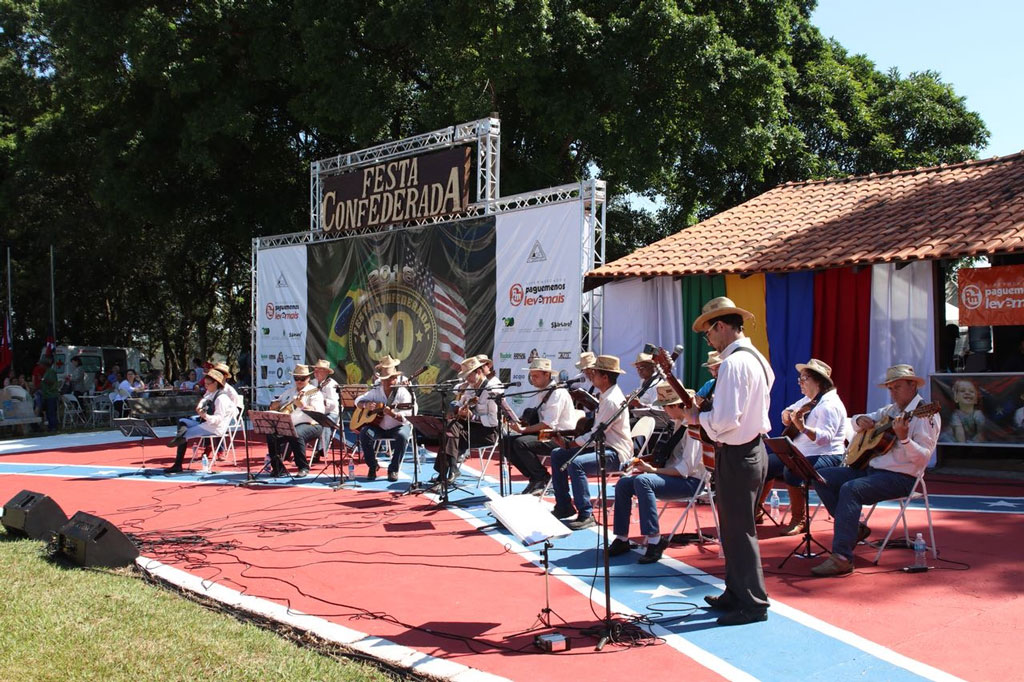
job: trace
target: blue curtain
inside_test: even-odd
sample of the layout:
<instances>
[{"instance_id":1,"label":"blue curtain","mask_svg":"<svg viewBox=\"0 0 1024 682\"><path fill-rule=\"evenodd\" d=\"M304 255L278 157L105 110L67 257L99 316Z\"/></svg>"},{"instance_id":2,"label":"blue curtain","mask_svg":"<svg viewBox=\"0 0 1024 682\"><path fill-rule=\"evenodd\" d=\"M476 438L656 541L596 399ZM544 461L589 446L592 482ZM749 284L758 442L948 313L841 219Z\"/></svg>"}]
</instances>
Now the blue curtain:
<instances>
[{"instance_id":1,"label":"blue curtain","mask_svg":"<svg viewBox=\"0 0 1024 682\"><path fill-rule=\"evenodd\" d=\"M765 278L766 294L766 321L771 363L776 379L771 394L770 416L772 424L772 435L778 435L782 430L780 414L785 407L797 401L801 396L794 364L806 362L811 356L814 319L814 275L810 271L787 274L767 274Z\"/></svg>"}]
</instances>

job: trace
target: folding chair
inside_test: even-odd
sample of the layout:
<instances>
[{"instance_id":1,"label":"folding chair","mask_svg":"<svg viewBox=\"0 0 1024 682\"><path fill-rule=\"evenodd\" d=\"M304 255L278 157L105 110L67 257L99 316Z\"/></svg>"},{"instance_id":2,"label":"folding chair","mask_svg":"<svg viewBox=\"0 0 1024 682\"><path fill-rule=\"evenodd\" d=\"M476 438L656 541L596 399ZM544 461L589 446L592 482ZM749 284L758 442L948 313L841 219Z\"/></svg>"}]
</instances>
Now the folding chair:
<instances>
[{"instance_id":1,"label":"folding chair","mask_svg":"<svg viewBox=\"0 0 1024 682\"><path fill-rule=\"evenodd\" d=\"M92 426L96 427L101 425L110 426L112 422L112 403L108 394L98 394L93 401L90 417Z\"/></svg>"},{"instance_id":2,"label":"folding chair","mask_svg":"<svg viewBox=\"0 0 1024 682\"><path fill-rule=\"evenodd\" d=\"M925 472L923 470L916 478L913 488L907 496L900 498L893 498L899 501L899 512L881 543L873 564L878 564L881 556L898 524L902 521L906 546L911 546L911 541L905 513L911 502L917 499L923 500L927 516L930 545L933 558L937 559L937 547L935 539L933 523L927 489L924 479ZM866 525L877 506L877 502L871 509L865 518Z\"/></svg>"},{"instance_id":3,"label":"folding chair","mask_svg":"<svg viewBox=\"0 0 1024 682\"><path fill-rule=\"evenodd\" d=\"M236 452L234 446L235 437L238 431L245 428L241 418L235 416L229 424L226 432L220 436L206 436L198 438L194 441L189 466L194 462L201 446L209 446L211 451L209 462L211 467L215 464L220 453L230 452L233 460L233 466L238 466Z\"/></svg>"},{"instance_id":4,"label":"folding chair","mask_svg":"<svg viewBox=\"0 0 1024 682\"><path fill-rule=\"evenodd\" d=\"M470 459L475 452L479 458L480 464L480 471L476 485L478 488L482 483L487 471L487 469L493 458L501 442L500 437L494 444L474 447L469 447L466 460Z\"/></svg>"},{"instance_id":5,"label":"folding chair","mask_svg":"<svg viewBox=\"0 0 1024 682\"><path fill-rule=\"evenodd\" d=\"M62 420L62 429L66 429L70 426L74 426L78 424L85 425L87 422L84 412L77 398L72 394L64 394L60 396L60 402L63 409Z\"/></svg>"},{"instance_id":6,"label":"folding chair","mask_svg":"<svg viewBox=\"0 0 1024 682\"><path fill-rule=\"evenodd\" d=\"M699 543L703 545L709 538L703 535L701 528L697 506L699 498L706 492L716 529L716 534L720 535L720 531L716 505L714 498L714 491L711 485L713 470L706 468L701 480L694 492L688 499L682 514L669 534L667 542L671 543L672 538L678 533L685 532L686 522L691 511L693 511L695 527ZM664 514L669 504L676 500L664 500L659 518Z\"/></svg>"}]
</instances>

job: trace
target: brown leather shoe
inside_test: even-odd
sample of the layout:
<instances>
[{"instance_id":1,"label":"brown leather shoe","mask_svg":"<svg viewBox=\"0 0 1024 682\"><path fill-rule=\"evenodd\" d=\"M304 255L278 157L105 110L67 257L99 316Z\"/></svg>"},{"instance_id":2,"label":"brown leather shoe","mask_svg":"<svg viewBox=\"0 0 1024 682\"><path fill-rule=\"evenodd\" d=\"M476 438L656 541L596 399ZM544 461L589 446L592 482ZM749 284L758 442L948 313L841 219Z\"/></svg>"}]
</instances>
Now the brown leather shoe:
<instances>
[{"instance_id":1,"label":"brown leather shoe","mask_svg":"<svg viewBox=\"0 0 1024 682\"><path fill-rule=\"evenodd\" d=\"M783 536L793 536L802 534L805 532L807 525L806 519L800 519L794 520L783 529L780 534Z\"/></svg>"},{"instance_id":2,"label":"brown leather shoe","mask_svg":"<svg viewBox=\"0 0 1024 682\"><path fill-rule=\"evenodd\" d=\"M849 574L853 572L853 563L840 555L832 554L825 562L811 569L812 574L818 577L831 577Z\"/></svg>"}]
</instances>

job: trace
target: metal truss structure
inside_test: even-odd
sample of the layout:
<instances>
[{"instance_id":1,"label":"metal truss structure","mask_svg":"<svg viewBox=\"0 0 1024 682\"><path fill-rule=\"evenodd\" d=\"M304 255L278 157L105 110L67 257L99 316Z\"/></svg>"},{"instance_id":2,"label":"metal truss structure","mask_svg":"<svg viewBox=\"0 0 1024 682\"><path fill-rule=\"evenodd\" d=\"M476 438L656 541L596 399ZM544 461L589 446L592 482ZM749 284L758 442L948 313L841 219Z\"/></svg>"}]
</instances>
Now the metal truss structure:
<instances>
[{"instance_id":1,"label":"metal truss structure","mask_svg":"<svg viewBox=\"0 0 1024 682\"><path fill-rule=\"evenodd\" d=\"M521 210L549 204L580 201L583 232L580 260L580 279L586 272L605 264L607 186L604 181L595 179L499 198L500 185L499 172L500 122L496 117L461 124L312 163L310 193L310 230L301 232L252 239L251 272L251 321L252 375L255 381L257 366L256 346L258 326L257 322L258 252L264 249L344 240L369 234L383 233L433 224L448 223ZM477 143L477 201L457 215L413 220L382 226L342 231L324 231L318 226L323 177L422 153L473 142ZM582 294L580 315L581 345L598 352L603 346L603 292L591 291Z\"/></svg>"}]
</instances>

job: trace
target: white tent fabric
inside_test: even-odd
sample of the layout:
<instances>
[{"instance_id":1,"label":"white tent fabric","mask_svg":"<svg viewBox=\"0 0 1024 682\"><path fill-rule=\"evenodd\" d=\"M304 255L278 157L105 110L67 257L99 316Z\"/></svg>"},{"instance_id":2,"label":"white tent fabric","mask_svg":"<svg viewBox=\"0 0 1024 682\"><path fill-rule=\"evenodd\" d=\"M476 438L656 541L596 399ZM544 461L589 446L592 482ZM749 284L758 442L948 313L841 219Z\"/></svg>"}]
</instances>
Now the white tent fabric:
<instances>
[{"instance_id":1,"label":"white tent fabric","mask_svg":"<svg viewBox=\"0 0 1024 682\"><path fill-rule=\"evenodd\" d=\"M932 262L914 262L898 271L893 264L874 265L872 273L872 293L867 404L870 411L890 402L888 391L878 386L888 367L900 363L911 364L919 376L927 378L935 365L934 332L934 295ZM920 393L928 400L930 387L927 382Z\"/></svg>"},{"instance_id":2,"label":"white tent fabric","mask_svg":"<svg viewBox=\"0 0 1024 682\"><path fill-rule=\"evenodd\" d=\"M659 277L645 281L633 278L604 285L604 321L603 346L599 354L617 355L627 373L619 378L619 384L626 394L640 385L632 363L647 342L670 350L683 340L682 300L681 282L669 277Z\"/></svg>"}]
</instances>

